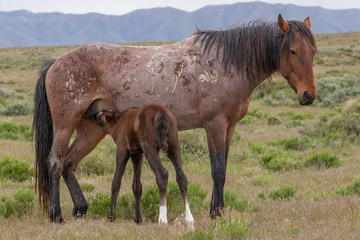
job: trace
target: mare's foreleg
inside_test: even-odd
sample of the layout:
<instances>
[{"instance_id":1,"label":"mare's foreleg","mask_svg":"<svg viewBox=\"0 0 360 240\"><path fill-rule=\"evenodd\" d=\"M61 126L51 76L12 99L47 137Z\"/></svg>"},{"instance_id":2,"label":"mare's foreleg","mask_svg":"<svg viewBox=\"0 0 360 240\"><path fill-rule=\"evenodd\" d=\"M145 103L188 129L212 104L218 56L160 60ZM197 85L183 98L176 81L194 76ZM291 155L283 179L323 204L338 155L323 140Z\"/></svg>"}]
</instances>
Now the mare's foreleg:
<instances>
[{"instance_id":1,"label":"mare's foreleg","mask_svg":"<svg viewBox=\"0 0 360 240\"><path fill-rule=\"evenodd\" d=\"M178 140L177 133L176 136L170 138L170 140L168 144L169 146L167 153L168 157L170 158L174 166L176 173L176 179L184 201L185 211L185 220L189 227L189 228L193 229L194 227L194 219L191 213L188 198L187 192L188 186L188 181L186 176L182 169L181 154L180 146Z\"/></svg>"},{"instance_id":2,"label":"mare's foreleg","mask_svg":"<svg viewBox=\"0 0 360 240\"><path fill-rule=\"evenodd\" d=\"M140 201L142 193L142 186L140 176L141 178L141 170L142 164L143 154L132 155L131 158L133 166L133 173L134 171L133 179L132 188L135 198L135 204L136 202L135 210L135 214L134 219L136 223L140 223L142 220L140 205Z\"/></svg>"},{"instance_id":3,"label":"mare's foreleg","mask_svg":"<svg viewBox=\"0 0 360 240\"><path fill-rule=\"evenodd\" d=\"M207 124L205 127L210 156L211 166L211 174L213 181L213 188L211 204L210 209L210 213L211 219L222 215L224 206L224 187L226 175L226 157L228 151L226 147L226 136L227 128L226 124L222 121L215 121Z\"/></svg>"},{"instance_id":4,"label":"mare's foreleg","mask_svg":"<svg viewBox=\"0 0 360 240\"><path fill-rule=\"evenodd\" d=\"M126 147L122 146L118 146L117 152L116 155L116 170L112 183L111 193L112 191L110 210L108 215L108 219L111 221L115 221L115 209L119 191L120 191L121 181L127 162L130 156L130 154Z\"/></svg>"},{"instance_id":5,"label":"mare's foreleg","mask_svg":"<svg viewBox=\"0 0 360 240\"><path fill-rule=\"evenodd\" d=\"M93 150L96 146L104 137L105 133L100 126L93 121L87 120L81 120L79 126L76 130L76 135L75 139L71 145L66 155L64 166L63 177L71 195L74 206L72 214L76 217L85 217L88 205L84 196L82 192L79 184L75 176L75 172L77 167L81 160Z\"/></svg>"}]
</instances>

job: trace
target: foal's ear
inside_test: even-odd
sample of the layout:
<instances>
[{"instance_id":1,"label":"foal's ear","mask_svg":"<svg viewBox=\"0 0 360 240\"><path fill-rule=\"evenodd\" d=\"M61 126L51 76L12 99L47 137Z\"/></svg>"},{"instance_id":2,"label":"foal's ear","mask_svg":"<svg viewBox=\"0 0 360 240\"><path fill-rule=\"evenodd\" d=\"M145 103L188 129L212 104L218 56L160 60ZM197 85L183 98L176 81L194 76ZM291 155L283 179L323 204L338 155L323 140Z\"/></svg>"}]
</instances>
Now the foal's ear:
<instances>
[{"instance_id":1,"label":"foal's ear","mask_svg":"<svg viewBox=\"0 0 360 240\"><path fill-rule=\"evenodd\" d=\"M283 18L281 15L282 14L279 14L278 19L278 25L280 29L283 34L284 35L285 35L290 31L290 27L288 22L284 19Z\"/></svg>"},{"instance_id":2,"label":"foal's ear","mask_svg":"<svg viewBox=\"0 0 360 240\"><path fill-rule=\"evenodd\" d=\"M308 16L303 22L311 31L311 25L310 18Z\"/></svg>"},{"instance_id":3,"label":"foal's ear","mask_svg":"<svg viewBox=\"0 0 360 240\"><path fill-rule=\"evenodd\" d=\"M111 124L114 120L114 114L112 112L110 113L107 112L105 116L105 119L106 123L110 123Z\"/></svg>"}]
</instances>

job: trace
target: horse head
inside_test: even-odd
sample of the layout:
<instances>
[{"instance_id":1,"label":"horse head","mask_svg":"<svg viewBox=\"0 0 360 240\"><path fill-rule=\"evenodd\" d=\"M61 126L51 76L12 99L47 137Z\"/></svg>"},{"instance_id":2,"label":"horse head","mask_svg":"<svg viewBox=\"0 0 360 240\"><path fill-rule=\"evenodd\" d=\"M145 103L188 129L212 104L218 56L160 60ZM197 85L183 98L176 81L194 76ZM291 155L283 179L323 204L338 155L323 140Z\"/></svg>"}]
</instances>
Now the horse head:
<instances>
[{"instance_id":1,"label":"horse head","mask_svg":"<svg viewBox=\"0 0 360 240\"><path fill-rule=\"evenodd\" d=\"M280 53L280 64L279 69L282 76L286 79L293 90L297 93L299 101L301 105L308 105L313 103L317 93L314 80L313 65L313 58L316 52L316 47L315 40L311 32L311 23L309 18L306 18L303 22L293 21L288 22L282 18L281 14L278 15L278 24L283 36L283 41L281 42Z\"/></svg>"}]
</instances>

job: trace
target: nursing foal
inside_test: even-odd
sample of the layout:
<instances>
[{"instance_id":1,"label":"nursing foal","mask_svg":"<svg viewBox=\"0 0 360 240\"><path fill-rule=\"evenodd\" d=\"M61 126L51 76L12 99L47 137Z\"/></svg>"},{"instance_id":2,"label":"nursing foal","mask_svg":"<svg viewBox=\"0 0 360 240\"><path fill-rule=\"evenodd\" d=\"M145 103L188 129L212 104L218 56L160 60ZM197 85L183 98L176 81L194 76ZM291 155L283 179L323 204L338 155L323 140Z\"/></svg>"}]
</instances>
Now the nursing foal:
<instances>
[{"instance_id":1,"label":"nursing foal","mask_svg":"<svg viewBox=\"0 0 360 240\"><path fill-rule=\"evenodd\" d=\"M160 212L158 222L160 224L167 224L167 191L168 173L161 163L158 154L160 149L163 149L167 156L171 159L176 171L176 179L184 200L185 208L185 219L189 226L193 227L194 220L190 210L187 194L188 181L182 169L180 147L178 139L177 124L175 117L167 108L159 105L149 105L142 108L131 108L123 112L104 111L96 114L96 119L98 123L107 133L111 135L117 145L116 162L116 170L112 185L111 207L108 217L112 222L115 218L115 208L118 194L120 189L121 181L127 162L130 156L133 164L134 174L132 187L135 197L136 204L135 217L135 222L141 222L140 198L142 193L142 186L140 180L142 160L144 153L152 170L155 174L160 196Z\"/></svg>"}]
</instances>

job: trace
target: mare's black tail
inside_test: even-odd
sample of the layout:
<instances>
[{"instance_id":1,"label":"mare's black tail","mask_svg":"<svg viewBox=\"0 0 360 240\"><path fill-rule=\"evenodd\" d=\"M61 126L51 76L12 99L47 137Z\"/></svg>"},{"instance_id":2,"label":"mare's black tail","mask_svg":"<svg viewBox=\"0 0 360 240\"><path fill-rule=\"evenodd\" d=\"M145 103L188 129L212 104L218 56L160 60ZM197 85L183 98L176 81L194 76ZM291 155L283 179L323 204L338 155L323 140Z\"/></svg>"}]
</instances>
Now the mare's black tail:
<instances>
[{"instance_id":1,"label":"mare's black tail","mask_svg":"<svg viewBox=\"0 0 360 240\"><path fill-rule=\"evenodd\" d=\"M35 163L36 169L36 174L35 191L37 191L39 195L39 202L45 212L49 210L50 190L50 182L48 166L48 162L47 160L50 153L53 141L54 136L53 129L53 123L51 114L47 98L47 95L45 87L45 78L48 71L51 66L52 66L56 59L47 59L44 63L40 71L38 80L36 86L34 97L34 110L33 123L32 130L34 135L35 132L35 141L36 159Z\"/></svg>"}]
</instances>

